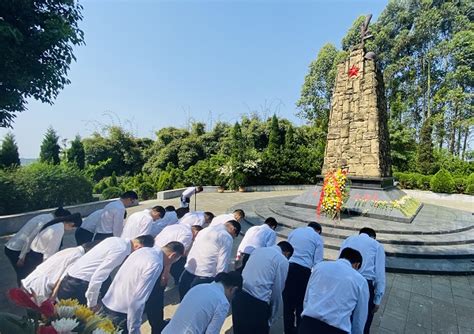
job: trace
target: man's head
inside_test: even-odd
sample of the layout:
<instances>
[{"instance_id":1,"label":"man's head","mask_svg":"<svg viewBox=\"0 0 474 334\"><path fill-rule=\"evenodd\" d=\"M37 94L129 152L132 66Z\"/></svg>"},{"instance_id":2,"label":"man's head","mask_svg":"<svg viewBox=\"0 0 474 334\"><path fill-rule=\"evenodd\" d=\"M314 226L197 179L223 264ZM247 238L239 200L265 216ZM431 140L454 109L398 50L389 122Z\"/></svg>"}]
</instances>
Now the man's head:
<instances>
[{"instance_id":1,"label":"man's head","mask_svg":"<svg viewBox=\"0 0 474 334\"><path fill-rule=\"evenodd\" d=\"M75 213L67 216L63 216L63 217L67 217L67 219L63 221L65 231L70 231L77 227L81 226L82 222L82 218L80 213Z\"/></svg>"},{"instance_id":2,"label":"man's head","mask_svg":"<svg viewBox=\"0 0 474 334\"><path fill-rule=\"evenodd\" d=\"M194 241L197 235L203 228L202 226L198 225L194 225L191 227L193 238Z\"/></svg>"},{"instance_id":3,"label":"man's head","mask_svg":"<svg viewBox=\"0 0 474 334\"><path fill-rule=\"evenodd\" d=\"M59 207L54 211L53 215L57 218L71 215L71 213L70 211L63 208L63 207Z\"/></svg>"},{"instance_id":4,"label":"man's head","mask_svg":"<svg viewBox=\"0 0 474 334\"><path fill-rule=\"evenodd\" d=\"M321 234L322 232L322 227L319 223L315 222L310 222L308 225L308 227L311 227L316 233Z\"/></svg>"},{"instance_id":5,"label":"man's head","mask_svg":"<svg viewBox=\"0 0 474 334\"><path fill-rule=\"evenodd\" d=\"M286 241L282 241L277 244L281 249L282 252L284 256L288 259L293 255L294 249L292 245L288 242Z\"/></svg>"},{"instance_id":6,"label":"man's head","mask_svg":"<svg viewBox=\"0 0 474 334\"><path fill-rule=\"evenodd\" d=\"M225 226L226 228L229 233L230 234L231 234L233 238L235 238L239 235L241 230L241 226L240 223L234 220L231 220L227 222L226 221Z\"/></svg>"},{"instance_id":7,"label":"man's head","mask_svg":"<svg viewBox=\"0 0 474 334\"><path fill-rule=\"evenodd\" d=\"M236 291L242 288L243 280L243 279L240 273L236 271L230 271L232 272L225 273L223 272L218 274L215 278L215 282L220 283L224 286L224 291L227 298L230 302L232 300L234 296Z\"/></svg>"},{"instance_id":8,"label":"man's head","mask_svg":"<svg viewBox=\"0 0 474 334\"><path fill-rule=\"evenodd\" d=\"M366 234L370 237L374 239L376 239L376 234L375 230L371 229L373 228L363 227L365 228L360 229L359 234Z\"/></svg>"},{"instance_id":9,"label":"man's head","mask_svg":"<svg viewBox=\"0 0 474 334\"><path fill-rule=\"evenodd\" d=\"M264 223L268 225L272 230L275 230L277 228L278 224L275 218L271 217L268 217L265 221Z\"/></svg>"},{"instance_id":10,"label":"man's head","mask_svg":"<svg viewBox=\"0 0 474 334\"><path fill-rule=\"evenodd\" d=\"M339 257L341 259L345 259L349 261L355 270L359 270L362 264L363 259L362 256L359 251L356 250L348 247L343 249Z\"/></svg>"},{"instance_id":11,"label":"man's head","mask_svg":"<svg viewBox=\"0 0 474 334\"><path fill-rule=\"evenodd\" d=\"M164 261L165 266L170 265L174 263L180 259L184 254L185 250L183 244L179 242L175 241L173 241L166 244L163 248L162 246L162 250L164 254Z\"/></svg>"},{"instance_id":12,"label":"man's head","mask_svg":"<svg viewBox=\"0 0 474 334\"><path fill-rule=\"evenodd\" d=\"M138 250L139 249L143 247L153 247L154 245L154 240L153 236L149 235L141 235L143 236L139 236L132 240L132 251Z\"/></svg>"},{"instance_id":13,"label":"man's head","mask_svg":"<svg viewBox=\"0 0 474 334\"><path fill-rule=\"evenodd\" d=\"M189 208L186 208L183 207L176 209L176 212L175 210L178 219L180 219L186 214L189 212Z\"/></svg>"},{"instance_id":14,"label":"man's head","mask_svg":"<svg viewBox=\"0 0 474 334\"><path fill-rule=\"evenodd\" d=\"M234 211L233 214L236 221L240 222L240 220L245 218L245 214L243 210L242 209L238 209Z\"/></svg>"},{"instance_id":15,"label":"man's head","mask_svg":"<svg viewBox=\"0 0 474 334\"><path fill-rule=\"evenodd\" d=\"M203 187L201 186L197 186L196 189L196 193L199 193L203 191Z\"/></svg>"},{"instance_id":16,"label":"man's head","mask_svg":"<svg viewBox=\"0 0 474 334\"><path fill-rule=\"evenodd\" d=\"M125 207L129 207L135 204L135 203L138 199L138 196L136 192L134 191L126 191L120 196L120 200L121 200Z\"/></svg>"},{"instance_id":17,"label":"man's head","mask_svg":"<svg viewBox=\"0 0 474 334\"><path fill-rule=\"evenodd\" d=\"M165 209L161 206L157 205L159 206L154 206L150 211L150 215L151 215L153 220L155 221L164 217L165 213Z\"/></svg>"},{"instance_id":18,"label":"man's head","mask_svg":"<svg viewBox=\"0 0 474 334\"><path fill-rule=\"evenodd\" d=\"M175 207L171 205L170 206L166 206L165 209L165 211L169 212L172 211L176 211Z\"/></svg>"},{"instance_id":19,"label":"man's head","mask_svg":"<svg viewBox=\"0 0 474 334\"><path fill-rule=\"evenodd\" d=\"M214 215L212 212L204 212L204 219L206 224L210 224L215 216Z\"/></svg>"}]
</instances>

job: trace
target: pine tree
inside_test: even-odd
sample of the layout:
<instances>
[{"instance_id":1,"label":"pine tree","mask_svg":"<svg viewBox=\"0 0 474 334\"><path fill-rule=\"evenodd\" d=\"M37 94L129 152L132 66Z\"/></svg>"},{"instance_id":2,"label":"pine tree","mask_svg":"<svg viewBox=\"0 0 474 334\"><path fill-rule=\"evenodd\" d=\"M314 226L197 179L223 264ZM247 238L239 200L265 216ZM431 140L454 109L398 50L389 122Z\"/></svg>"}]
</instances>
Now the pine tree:
<instances>
[{"instance_id":1,"label":"pine tree","mask_svg":"<svg viewBox=\"0 0 474 334\"><path fill-rule=\"evenodd\" d=\"M240 124L237 121L231 131L231 146L232 148L231 153L231 157L239 161L241 161L243 158L245 148L245 144Z\"/></svg>"},{"instance_id":2,"label":"pine tree","mask_svg":"<svg viewBox=\"0 0 474 334\"><path fill-rule=\"evenodd\" d=\"M295 147L294 130L292 125L290 125L287 130L285 136L285 148L289 150L293 150Z\"/></svg>"},{"instance_id":3,"label":"pine tree","mask_svg":"<svg viewBox=\"0 0 474 334\"><path fill-rule=\"evenodd\" d=\"M0 153L0 166L5 168L12 167L20 166L20 162L18 150L18 147L15 141L14 135L12 133L8 133L4 138L1 146Z\"/></svg>"},{"instance_id":4,"label":"pine tree","mask_svg":"<svg viewBox=\"0 0 474 334\"><path fill-rule=\"evenodd\" d=\"M44 137L43 141L41 145L40 154L40 161L43 162L53 164L59 164L60 160L59 155L60 151L60 147L58 143L59 138L55 130L51 127L49 127Z\"/></svg>"},{"instance_id":5,"label":"pine tree","mask_svg":"<svg viewBox=\"0 0 474 334\"><path fill-rule=\"evenodd\" d=\"M85 153L83 144L82 144L80 136L77 135L73 141L71 142L71 146L67 152L67 160L69 163L76 164L79 169L84 169L85 163Z\"/></svg>"},{"instance_id":6,"label":"pine tree","mask_svg":"<svg viewBox=\"0 0 474 334\"><path fill-rule=\"evenodd\" d=\"M278 118L274 114L271 121L271 126L270 130L268 148L269 151L274 151L279 149L281 145L281 139Z\"/></svg>"},{"instance_id":7,"label":"pine tree","mask_svg":"<svg viewBox=\"0 0 474 334\"><path fill-rule=\"evenodd\" d=\"M428 116L423 124L421 130L420 135L420 139L418 147L418 168L420 173L427 175L431 174L433 171L433 164L434 160L432 142L432 127L431 120Z\"/></svg>"}]
</instances>

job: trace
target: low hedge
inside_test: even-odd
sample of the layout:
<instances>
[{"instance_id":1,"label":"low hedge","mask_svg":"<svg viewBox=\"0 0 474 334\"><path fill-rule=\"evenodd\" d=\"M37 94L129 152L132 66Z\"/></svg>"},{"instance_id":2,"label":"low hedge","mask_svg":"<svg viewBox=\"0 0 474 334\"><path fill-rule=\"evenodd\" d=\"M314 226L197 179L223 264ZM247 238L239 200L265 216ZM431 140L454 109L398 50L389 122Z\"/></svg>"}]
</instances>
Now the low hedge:
<instances>
[{"instance_id":1,"label":"low hedge","mask_svg":"<svg viewBox=\"0 0 474 334\"><path fill-rule=\"evenodd\" d=\"M454 178L447 170L441 170L435 175L424 175L417 173L410 173L396 172L392 174L398 182L401 188L406 189L411 189L430 190L434 192L449 193L462 193L474 195L474 172L468 176L464 176L456 175Z\"/></svg>"},{"instance_id":2,"label":"low hedge","mask_svg":"<svg viewBox=\"0 0 474 334\"><path fill-rule=\"evenodd\" d=\"M431 182L431 189L433 192L444 193L451 193L455 190L455 185L454 180L452 176L447 170L443 169L441 169L432 177Z\"/></svg>"}]
</instances>

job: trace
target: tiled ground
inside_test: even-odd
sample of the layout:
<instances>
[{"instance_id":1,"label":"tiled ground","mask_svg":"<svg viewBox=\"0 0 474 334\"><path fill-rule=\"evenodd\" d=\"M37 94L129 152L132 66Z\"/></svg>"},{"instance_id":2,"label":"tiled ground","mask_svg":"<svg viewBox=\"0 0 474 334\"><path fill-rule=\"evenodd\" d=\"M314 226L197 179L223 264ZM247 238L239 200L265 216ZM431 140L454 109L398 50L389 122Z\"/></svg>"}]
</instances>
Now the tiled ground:
<instances>
[{"instance_id":1,"label":"tiled ground","mask_svg":"<svg viewBox=\"0 0 474 334\"><path fill-rule=\"evenodd\" d=\"M426 333L454 333L465 334L474 333L474 276L431 276L388 273L386 293L381 307L374 320L372 333L405 333L409 334ZM197 209L212 211L217 214L224 212L230 207L246 201L269 197L280 196L298 195L302 191L286 191L288 192L248 193L204 193L199 195ZM0 258L0 292L2 296L0 300L0 311L6 311L13 312L18 311L4 298L6 290L14 285L14 271L3 254ZM177 306L177 290L173 288L166 292L166 299L165 316L171 317ZM272 334L282 333L282 321L281 316L271 330ZM144 203L139 207L132 208L128 211L133 212L154 205L157 201L149 201ZM222 333L230 334L232 325L229 316L223 328ZM171 205L178 205L178 199L160 201L160 204ZM72 246L72 236L68 235L65 241L65 246ZM142 333L150 333L148 324L144 323L142 327ZM6 241L8 237L0 237L1 247ZM233 245L237 246L240 240L236 240Z\"/></svg>"}]
</instances>

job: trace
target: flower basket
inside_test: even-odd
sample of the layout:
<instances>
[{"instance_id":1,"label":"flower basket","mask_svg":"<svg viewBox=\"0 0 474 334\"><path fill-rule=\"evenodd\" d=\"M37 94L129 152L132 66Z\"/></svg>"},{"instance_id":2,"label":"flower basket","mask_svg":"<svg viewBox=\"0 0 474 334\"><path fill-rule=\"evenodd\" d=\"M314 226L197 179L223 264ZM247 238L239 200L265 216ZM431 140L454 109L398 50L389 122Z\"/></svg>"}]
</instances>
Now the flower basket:
<instances>
[{"instance_id":1,"label":"flower basket","mask_svg":"<svg viewBox=\"0 0 474 334\"><path fill-rule=\"evenodd\" d=\"M349 188L347 182L347 169L342 169L340 168L335 171L328 171L325 176L317 209L318 217L321 213L334 220L339 219L340 221L340 213L349 196Z\"/></svg>"}]
</instances>

